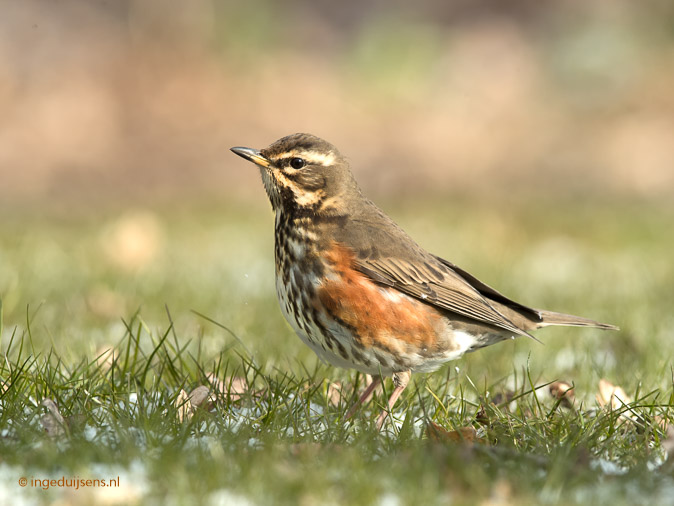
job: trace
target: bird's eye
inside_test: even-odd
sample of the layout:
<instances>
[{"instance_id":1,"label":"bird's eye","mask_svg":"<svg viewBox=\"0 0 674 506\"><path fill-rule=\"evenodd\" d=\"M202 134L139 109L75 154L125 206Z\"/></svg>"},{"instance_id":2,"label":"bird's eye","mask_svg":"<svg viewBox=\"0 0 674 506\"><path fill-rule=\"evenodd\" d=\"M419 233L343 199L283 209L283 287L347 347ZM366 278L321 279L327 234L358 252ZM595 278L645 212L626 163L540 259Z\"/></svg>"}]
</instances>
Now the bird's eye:
<instances>
[{"instance_id":1,"label":"bird's eye","mask_svg":"<svg viewBox=\"0 0 674 506\"><path fill-rule=\"evenodd\" d=\"M297 157L295 157L290 160L290 166L294 169L300 169L304 167L306 163L304 159Z\"/></svg>"}]
</instances>

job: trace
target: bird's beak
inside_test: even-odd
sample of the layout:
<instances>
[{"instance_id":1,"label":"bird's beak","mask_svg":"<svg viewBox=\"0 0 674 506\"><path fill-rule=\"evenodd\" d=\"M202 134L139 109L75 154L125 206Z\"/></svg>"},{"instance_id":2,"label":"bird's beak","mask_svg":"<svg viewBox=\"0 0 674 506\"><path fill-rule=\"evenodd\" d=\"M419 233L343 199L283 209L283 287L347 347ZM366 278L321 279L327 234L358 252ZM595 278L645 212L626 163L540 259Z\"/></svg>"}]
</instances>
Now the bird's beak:
<instances>
[{"instance_id":1,"label":"bird's beak","mask_svg":"<svg viewBox=\"0 0 674 506\"><path fill-rule=\"evenodd\" d=\"M245 159L265 168L269 167L271 162L266 158L262 156L260 151L256 149L249 148L243 147L232 147L231 151Z\"/></svg>"}]
</instances>

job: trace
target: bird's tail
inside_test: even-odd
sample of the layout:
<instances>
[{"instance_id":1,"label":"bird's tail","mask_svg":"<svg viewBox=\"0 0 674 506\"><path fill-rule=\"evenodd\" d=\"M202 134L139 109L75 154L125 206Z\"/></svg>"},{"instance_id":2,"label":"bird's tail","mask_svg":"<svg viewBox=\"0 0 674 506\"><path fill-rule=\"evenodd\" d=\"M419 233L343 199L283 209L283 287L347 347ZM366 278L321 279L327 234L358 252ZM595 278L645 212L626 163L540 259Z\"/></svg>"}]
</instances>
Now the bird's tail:
<instances>
[{"instance_id":1,"label":"bird's tail","mask_svg":"<svg viewBox=\"0 0 674 506\"><path fill-rule=\"evenodd\" d=\"M541 320L538 324L539 327L552 326L568 326L591 327L598 328L604 330L619 330L619 327L609 324L599 322L589 319L573 315L567 314L544 310L535 310L540 315Z\"/></svg>"}]
</instances>

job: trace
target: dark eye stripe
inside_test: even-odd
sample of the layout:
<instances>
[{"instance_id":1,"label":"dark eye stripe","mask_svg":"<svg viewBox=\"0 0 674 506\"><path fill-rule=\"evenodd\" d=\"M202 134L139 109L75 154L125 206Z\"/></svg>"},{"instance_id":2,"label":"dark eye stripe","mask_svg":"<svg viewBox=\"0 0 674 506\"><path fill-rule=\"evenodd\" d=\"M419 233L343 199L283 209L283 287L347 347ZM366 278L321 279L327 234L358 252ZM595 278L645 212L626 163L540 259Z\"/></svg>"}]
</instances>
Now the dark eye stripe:
<instances>
[{"instance_id":1,"label":"dark eye stripe","mask_svg":"<svg viewBox=\"0 0 674 506\"><path fill-rule=\"evenodd\" d=\"M280 158L275 161L276 165L281 168L290 166L290 163L293 158L297 158L294 156L290 156L292 157L286 157Z\"/></svg>"}]
</instances>

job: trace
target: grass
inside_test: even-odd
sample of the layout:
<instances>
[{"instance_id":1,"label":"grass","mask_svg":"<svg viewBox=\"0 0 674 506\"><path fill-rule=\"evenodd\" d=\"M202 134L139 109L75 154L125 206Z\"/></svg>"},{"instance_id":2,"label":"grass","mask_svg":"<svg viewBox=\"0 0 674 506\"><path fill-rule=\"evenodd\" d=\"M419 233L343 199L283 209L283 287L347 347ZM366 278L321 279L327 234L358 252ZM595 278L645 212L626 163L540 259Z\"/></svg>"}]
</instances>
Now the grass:
<instances>
[{"instance_id":1,"label":"grass","mask_svg":"<svg viewBox=\"0 0 674 506\"><path fill-rule=\"evenodd\" d=\"M283 322L274 297L271 221L261 195L259 201L93 214L8 212L0 228L1 363L0 438L0 502L44 503L59 500L80 504L102 501L128 503L219 503L499 504L668 504L674 496L673 468L664 448L673 446L665 427L673 422L672 342L672 207L595 202L587 207L562 203L510 205L506 215L496 203L469 204L468 210L447 204L410 202L386 207L421 244L450 259L521 301L619 324L621 332L609 333L585 329L550 329L536 333L545 345L522 339L473 353L433 374L415 376L381 435L373 427L385 395L380 393L349 422L343 417L365 382L364 376L322 365ZM72 489L18 485L20 478L119 478L120 487ZM602 406L596 399L601 378L623 388L629 402ZM575 385L573 407L549 393L549 383L560 379ZM213 396L192 410L184 398L202 384ZM59 413L48 412L43 400L53 399Z\"/></svg>"}]
</instances>

